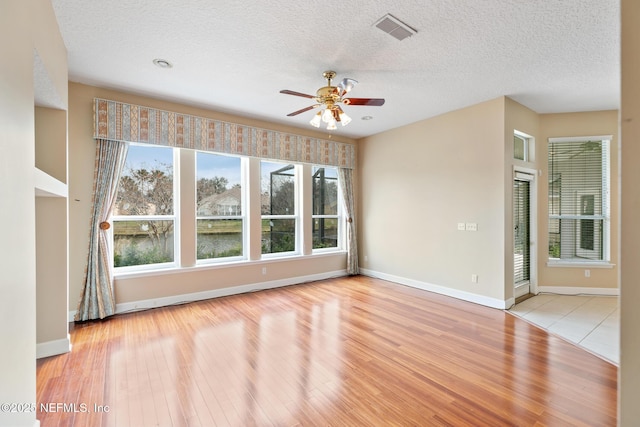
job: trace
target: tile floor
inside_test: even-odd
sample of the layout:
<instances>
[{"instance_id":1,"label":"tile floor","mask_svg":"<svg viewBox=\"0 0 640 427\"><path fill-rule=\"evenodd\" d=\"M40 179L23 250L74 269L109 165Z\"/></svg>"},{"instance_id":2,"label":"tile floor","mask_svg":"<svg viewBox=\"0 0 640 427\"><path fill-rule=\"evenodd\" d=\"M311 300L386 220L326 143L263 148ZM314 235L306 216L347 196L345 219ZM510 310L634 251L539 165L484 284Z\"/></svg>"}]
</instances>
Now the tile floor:
<instances>
[{"instance_id":1,"label":"tile floor","mask_svg":"<svg viewBox=\"0 0 640 427\"><path fill-rule=\"evenodd\" d=\"M619 312L618 297L602 296L578 296L539 294L516 305L509 310L513 314L522 318L550 332L562 337L619 366Z\"/></svg>"}]
</instances>

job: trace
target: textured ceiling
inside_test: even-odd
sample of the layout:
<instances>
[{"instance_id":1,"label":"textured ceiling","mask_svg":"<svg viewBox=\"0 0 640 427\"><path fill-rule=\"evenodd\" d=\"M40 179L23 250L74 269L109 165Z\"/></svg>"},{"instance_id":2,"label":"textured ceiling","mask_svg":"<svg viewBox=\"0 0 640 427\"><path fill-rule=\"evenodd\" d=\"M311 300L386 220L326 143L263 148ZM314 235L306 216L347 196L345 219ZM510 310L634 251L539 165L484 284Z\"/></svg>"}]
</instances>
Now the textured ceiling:
<instances>
[{"instance_id":1,"label":"textured ceiling","mask_svg":"<svg viewBox=\"0 0 640 427\"><path fill-rule=\"evenodd\" d=\"M55 85L51 79L46 67L36 50L34 50L34 63L33 75L35 100L35 104L40 107L44 107L56 109L65 109L65 104L57 90Z\"/></svg>"},{"instance_id":2,"label":"textured ceiling","mask_svg":"<svg viewBox=\"0 0 640 427\"><path fill-rule=\"evenodd\" d=\"M289 119L286 114L313 104L313 100L278 93L282 88L312 94L326 83L321 72L335 69L338 81L346 76L360 81L349 96L386 98L384 107L344 106L344 110L354 119L352 123L333 132L356 139L504 95L540 113L617 109L619 105L619 0L405 0L385 1L365 0L327 0L317 4L298 0L244 1L215 0L103 0L52 0L69 57L69 77L72 81L141 94L248 117L308 128L313 111ZM388 12L417 30L417 34L400 42L372 25ZM163 58L174 64L172 69L161 69L152 64L154 58ZM369 114L374 120L359 120Z\"/></svg>"}]
</instances>

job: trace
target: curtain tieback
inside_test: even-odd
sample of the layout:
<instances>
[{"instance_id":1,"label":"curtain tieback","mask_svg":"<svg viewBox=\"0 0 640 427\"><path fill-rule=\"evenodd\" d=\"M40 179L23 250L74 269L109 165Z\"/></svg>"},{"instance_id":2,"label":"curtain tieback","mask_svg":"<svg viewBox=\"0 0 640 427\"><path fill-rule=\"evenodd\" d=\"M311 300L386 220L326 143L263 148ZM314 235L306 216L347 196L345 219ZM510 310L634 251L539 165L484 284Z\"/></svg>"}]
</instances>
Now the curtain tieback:
<instances>
[{"instance_id":1,"label":"curtain tieback","mask_svg":"<svg viewBox=\"0 0 640 427\"><path fill-rule=\"evenodd\" d=\"M109 229L111 225L110 224L109 222L105 221L101 222L100 221L99 227L101 230L105 230L105 231Z\"/></svg>"}]
</instances>

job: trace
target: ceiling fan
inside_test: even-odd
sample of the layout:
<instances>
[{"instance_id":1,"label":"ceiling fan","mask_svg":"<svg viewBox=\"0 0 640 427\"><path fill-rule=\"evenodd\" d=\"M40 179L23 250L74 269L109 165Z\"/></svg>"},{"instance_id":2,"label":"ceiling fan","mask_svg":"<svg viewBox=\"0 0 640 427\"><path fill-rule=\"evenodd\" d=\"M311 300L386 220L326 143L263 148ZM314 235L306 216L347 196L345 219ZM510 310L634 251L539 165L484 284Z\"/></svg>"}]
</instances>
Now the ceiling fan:
<instances>
[{"instance_id":1,"label":"ceiling fan","mask_svg":"<svg viewBox=\"0 0 640 427\"><path fill-rule=\"evenodd\" d=\"M355 79L345 78L336 86L331 85L332 80L336 75L335 71L324 71L323 76L327 81L327 85L318 89L315 96L289 90L281 90L280 93L314 99L317 103L308 107L293 112L287 115L291 117L316 108L325 108L317 113L310 122L313 127L319 127L322 122L326 122L328 130L333 130L337 128L335 123L339 122L344 126L351 122L351 118L343 111L339 104L359 106L357 105L370 106L382 106L386 100L379 98L343 98L358 82Z\"/></svg>"}]
</instances>

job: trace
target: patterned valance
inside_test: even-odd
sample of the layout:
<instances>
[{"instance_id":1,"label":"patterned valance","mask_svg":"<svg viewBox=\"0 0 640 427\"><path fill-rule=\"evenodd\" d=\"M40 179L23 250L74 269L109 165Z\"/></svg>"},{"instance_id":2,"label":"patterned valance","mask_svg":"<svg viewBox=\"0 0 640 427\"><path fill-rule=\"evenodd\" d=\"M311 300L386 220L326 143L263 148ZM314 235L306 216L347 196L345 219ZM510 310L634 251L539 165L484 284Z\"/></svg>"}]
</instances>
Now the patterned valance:
<instances>
[{"instance_id":1,"label":"patterned valance","mask_svg":"<svg viewBox=\"0 0 640 427\"><path fill-rule=\"evenodd\" d=\"M342 167L351 169L355 168L356 147L352 144L326 140L227 122L102 99L94 99L94 138L102 139L152 144L279 160Z\"/></svg>"}]
</instances>

